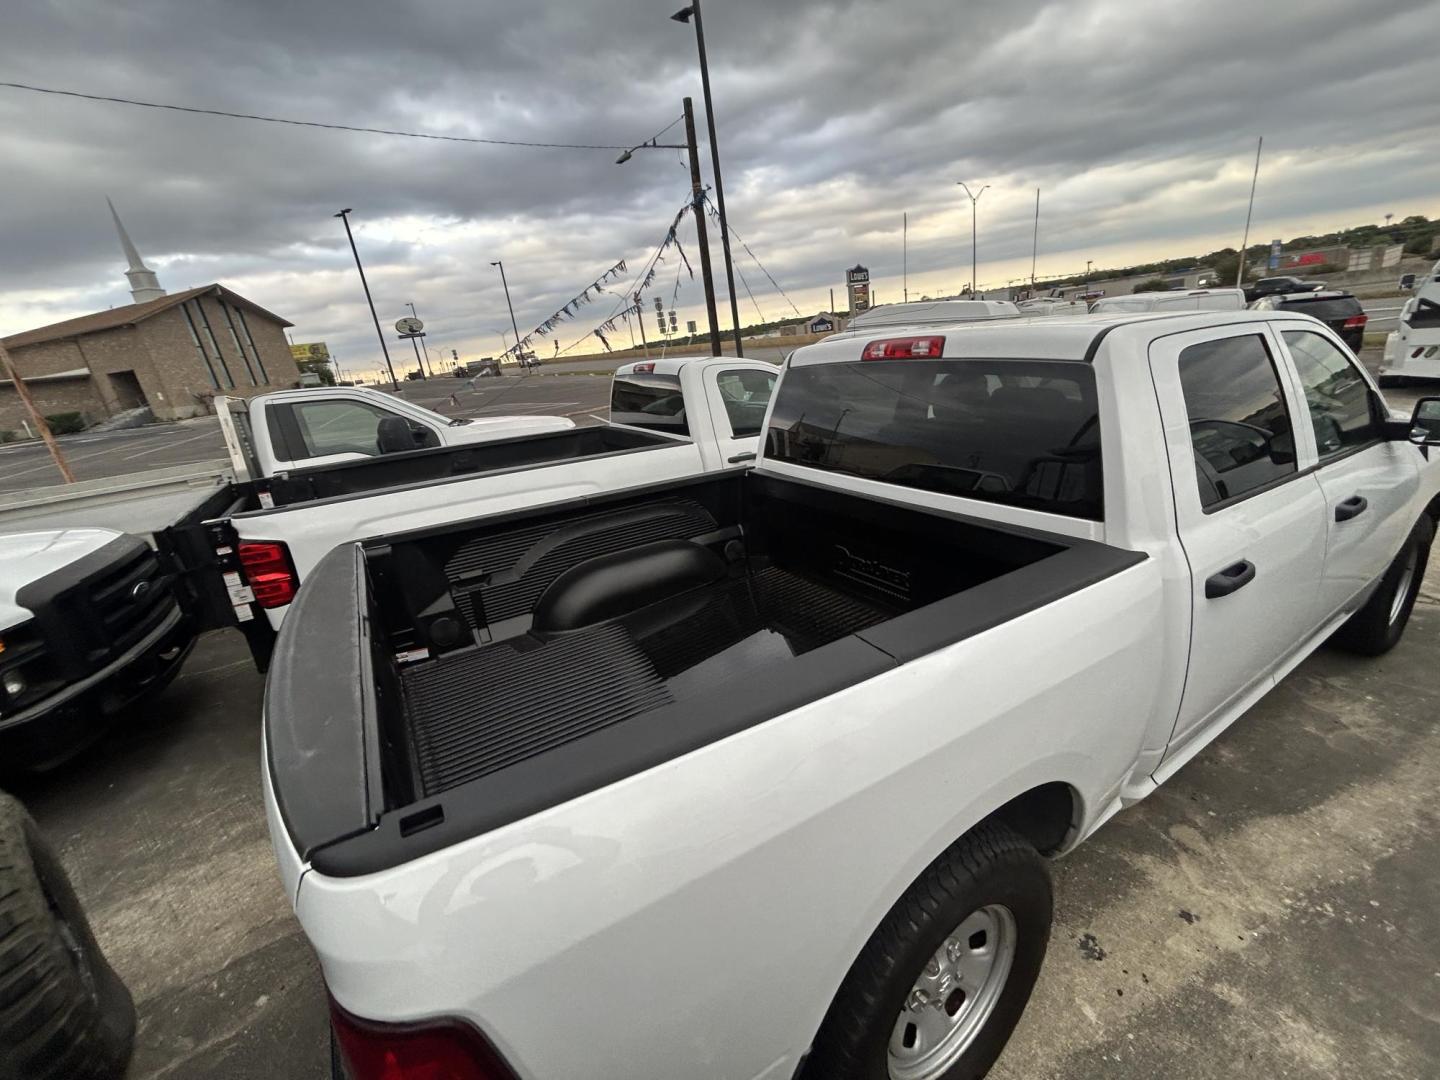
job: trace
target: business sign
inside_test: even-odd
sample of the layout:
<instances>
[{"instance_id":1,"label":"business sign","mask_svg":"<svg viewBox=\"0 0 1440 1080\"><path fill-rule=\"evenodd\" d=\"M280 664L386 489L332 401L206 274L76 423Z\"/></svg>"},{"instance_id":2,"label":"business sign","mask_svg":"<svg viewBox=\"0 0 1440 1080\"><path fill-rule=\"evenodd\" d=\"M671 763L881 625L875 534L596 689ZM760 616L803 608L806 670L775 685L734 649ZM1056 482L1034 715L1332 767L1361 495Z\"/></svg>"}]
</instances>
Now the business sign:
<instances>
[{"instance_id":1,"label":"business sign","mask_svg":"<svg viewBox=\"0 0 1440 1080\"><path fill-rule=\"evenodd\" d=\"M1272 241L1268 262L1268 268L1272 270L1279 268L1283 250L1283 242L1280 238Z\"/></svg>"},{"instance_id":2,"label":"business sign","mask_svg":"<svg viewBox=\"0 0 1440 1080\"><path fill-rule=\"evenodd\" d=\"M856 266L846 271L846 276L847 284L852 285L867 283L870 281L868 269L858 264Z\"/></svg>"},{"instance_id":3,"label":"business sign","mask_svg":"<svg viewBox=\"0 0 1440 1080\"><path fill-rule=\"evenodd\" d=\"M418 335L423 331L424 325L420 319L413 317L405 317L396 321L395 328L398 333L404 335Z\"/></svg>"},{"instance_id":4,"label":"business sign","mask_svg":"<svg viewBox=\"0 0 1440 1080\"><path fill-rule=\"evenodd\" d=\"M322 342L295 344L290 345L292 357L296 362L309 361L317 361L328 362L330 358L327 344Z\"/></svg>"},{"instance_id":5,"label":"business sign","mask_svg":"<svg viewBox=\"0 0 1440 1080\"><path fill-rule=\"evenodd\" d=\"M834 330L834 324L831 319L824 317L817 317L811 321L808 327L810 333L827 333Z\"/></svg>"}]
</instances>

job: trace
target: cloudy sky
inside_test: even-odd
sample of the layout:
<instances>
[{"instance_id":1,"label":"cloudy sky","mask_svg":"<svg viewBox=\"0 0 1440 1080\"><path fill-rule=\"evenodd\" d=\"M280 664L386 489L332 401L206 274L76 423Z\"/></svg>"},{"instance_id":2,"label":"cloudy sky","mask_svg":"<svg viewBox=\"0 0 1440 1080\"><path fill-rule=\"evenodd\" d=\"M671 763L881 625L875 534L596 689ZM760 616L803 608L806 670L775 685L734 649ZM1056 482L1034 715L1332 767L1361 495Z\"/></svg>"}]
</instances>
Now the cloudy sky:
<instances>
[{"instance_id":1,"label":"cloudy sky","mask_svg":"<svg viewBox=\"0 0 1440 1080\"><path fill-rule=\"evenodd\" d=\"M991 185L979 204L981 284L1029 276L1035 187L1042 189L1038 272L1051 275L1239 244L1257 134L1266 138L1252 240L1283 237L1418 213L1440 217L1440 111L1434 107L1437 0L1315 0L1309 4L1087 0L1047 4L933 1L708 0L706 26L731 222L803 313L824 309L846 266L867 263L880 301L901 297L901 212L908 212L910 293L956 291L970 278L969 204L954 181ZM523 333L621 257L640 269L689 191L679 154L651 151L617 167L614 151L490 147L308 129L88 102L0 88L0 332L8 333L129 301L104 196L111 195L145 257L171 291L218 280L294 321L296 341L326 340L348 368L374 368L379 354L336 209L349 207L382 320L388 325L415 302L435 345L471 356L496 352L508 318L493 259L504 258ZM700 95L691 30L666 18L680 0L29 0L6 9L0 80L307 120L504 139L629 145L678 117L683 95ZM791 308L739 248L737 262L767 320ZM562 346L579 339L612 310L607 298L558 331ZM680 318L697 317L700 288L681 277ZM673 257L662 264L656 287L669 299L682 268ZM742 321L759 319L742 288ZM693 225L680 236L693 257Z\"/></svg>"}]
</instances>

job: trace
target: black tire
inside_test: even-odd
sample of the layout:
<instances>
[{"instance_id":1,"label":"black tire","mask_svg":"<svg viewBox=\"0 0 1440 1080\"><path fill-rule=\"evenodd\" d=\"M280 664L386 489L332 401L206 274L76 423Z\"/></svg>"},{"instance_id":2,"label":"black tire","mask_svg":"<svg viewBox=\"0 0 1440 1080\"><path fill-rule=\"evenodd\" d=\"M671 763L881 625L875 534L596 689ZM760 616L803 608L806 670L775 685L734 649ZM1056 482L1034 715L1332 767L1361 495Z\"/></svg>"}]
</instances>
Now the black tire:
<instances>
[{"instance_id":1,"label":"black tire","mask_svg":"<svg viewBox=\"0 0 1440 1080\"><path fill-rule=\"evenodd\" d=\"M1336 646L1359 655L1378 656L1387 652L1397 644L1403 634L1422 583L1434 535L1434 524L1428 516L1423 515L1370 599L1341 626L1331 639ZM1394 604L1402 586L1405 591L1399 611L1393 619ZM1413 555L1415 560L1413 572L1406 581L1406 570Z\"/></svg>"},{"instance_id":2,"label":"black tire","mask_svg":"<svg viewBox=\"0 0 1440 1080\"><path fill-rule=\"evenodd\" d=\"M136 1019L131 995L104 958L62 866L20 803L0 792L0 1080L118 1080L124 1073L133 1047Z\"/></svg>"},{"instance_id":3,"label":"black tire","mask_svg":"<svg viewBox=\"0 0 1440 1080\"><path fill-rule=\"evenodd\" d=\"M943 1075L944 1080L977 1080L985 1075L1001 1052L1025 1008L1044 959L1052 921L1052 892L1047 864L1029 843L1005 826L990 821L977 827L938 857L896 903L864 947L848 973L822 1023L805 1068L805 1080L887 1080L887 1046L898 1016L922 968L963 918L990 904L1008 907L1016 923L1016 949L1010 972L992 1012L961 1057Z\"/></svg>"}]
</instances>

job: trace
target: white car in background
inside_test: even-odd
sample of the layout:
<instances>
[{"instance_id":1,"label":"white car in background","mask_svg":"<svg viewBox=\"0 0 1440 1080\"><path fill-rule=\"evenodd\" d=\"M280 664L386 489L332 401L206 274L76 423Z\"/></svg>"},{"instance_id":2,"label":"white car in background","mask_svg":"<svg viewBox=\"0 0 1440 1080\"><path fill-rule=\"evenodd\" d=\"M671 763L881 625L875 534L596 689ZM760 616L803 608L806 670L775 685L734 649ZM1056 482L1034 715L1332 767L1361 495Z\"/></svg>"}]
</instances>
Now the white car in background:
<instances>
[{"instance_id":1,"label":"white car in background","mask_svg":"<svg viewBox=\"0 0 1440 1080\"><path fill-rule=\"evenodd\" d=\"M1243 290L1238 288L1215 288L1158 292L1147 292L1098 299L1090 308L1091 314L1109 314L1155 312L1209 311L1237 311L1247 307Z\"/></svg>"}]
</instances>

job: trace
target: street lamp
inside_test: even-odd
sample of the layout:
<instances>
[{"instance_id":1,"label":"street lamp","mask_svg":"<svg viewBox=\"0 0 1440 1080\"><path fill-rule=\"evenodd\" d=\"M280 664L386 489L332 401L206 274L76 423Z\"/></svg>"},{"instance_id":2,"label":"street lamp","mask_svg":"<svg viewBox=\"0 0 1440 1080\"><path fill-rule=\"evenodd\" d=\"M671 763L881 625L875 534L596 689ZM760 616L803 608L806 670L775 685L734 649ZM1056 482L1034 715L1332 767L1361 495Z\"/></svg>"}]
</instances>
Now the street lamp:
<instances>
[{"instance_id":1,"label":"street lamp","mask_svg":"<svg viewBox=\"0 0 1440 1080\"><path fill-rule=\"evenodd\" d=\"M957 182L957 185L962 187L972 203L972 270L971 289L972 297L978 290L978 266L977 241L977 206L979 198L990 185L983 185L978 192L973 194L964 182Z\"/></svg>"},{"instance_id":2,"label":"street lamp","mask_svg":"<svg viewBox=\"0 0 1440 1080\"><path fill-rule=\"evenodd\" d=\"M512 325L516 339L516 358L520 363L522 367L528 369L528 363L522 355L520 347L520 337L511 300L502 261L492 261L490 265L498 267L501 275Z\"/></svg>"},{"instance_id":3,"label":"street lamp","mask_svg":"<svg viewBox=\"0 0 1440 1080\"><path fill-rule=\"evenodd\" d=\"M694 22L702 83L702 91L706 114L717 207L732 318L732 326L737 356L743 356L743 351L730 243L712 97L708 72L708 58L705 44L700 0L692 0L691 4L672 15L670 19L683 23Z\"/></svg>"},{"instance_id":4,"label":"street lamp","mask_svg":"<svg viewBox=\"0 0 1440 1080\"><path fill-rule=\"evenodd\" d=\"M348 215L353 212L353 208L345 208L333 215L342 219L370 310L385 361L385 365L392 383L392 388L398 392L399 386L388 353L386 342L378 320L378 317L353 237Z\"/></svg>"}]
</instances>

